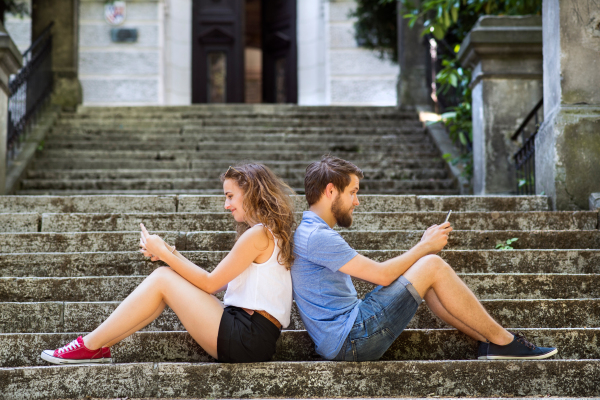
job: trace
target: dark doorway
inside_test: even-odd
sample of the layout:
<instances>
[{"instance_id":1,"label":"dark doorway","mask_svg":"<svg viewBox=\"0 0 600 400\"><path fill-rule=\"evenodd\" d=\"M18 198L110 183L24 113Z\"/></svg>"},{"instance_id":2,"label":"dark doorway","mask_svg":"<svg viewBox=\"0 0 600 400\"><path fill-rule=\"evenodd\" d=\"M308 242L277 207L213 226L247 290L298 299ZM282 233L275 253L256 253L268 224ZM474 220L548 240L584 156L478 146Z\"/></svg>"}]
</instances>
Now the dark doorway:
<instances>
[{"instance_id":1,"label":"dark doorway","mask_svg":"<svg viewBox=\"0 0 600 400\"><path fill-rule=\"evenodd\" d=\"M297 103L296 4L296 0L193 0L192 57L192 103Z\"/></svg>"}]
</instances>

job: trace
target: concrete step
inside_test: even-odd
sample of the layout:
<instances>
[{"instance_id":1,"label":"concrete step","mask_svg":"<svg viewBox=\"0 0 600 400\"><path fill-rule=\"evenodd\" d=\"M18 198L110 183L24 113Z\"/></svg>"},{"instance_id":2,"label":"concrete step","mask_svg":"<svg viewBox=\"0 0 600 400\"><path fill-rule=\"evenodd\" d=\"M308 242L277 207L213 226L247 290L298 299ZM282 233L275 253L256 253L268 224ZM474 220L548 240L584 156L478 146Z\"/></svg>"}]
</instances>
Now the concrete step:
<instances>
[{"instance_id":1,"label":"concrete step","mask_svg":"<svg viewBox=\"0 0 600 400\"><path fill-rule=\"evenodd\" d=\"M135 127L139 129L147 127L170 128L186 126L187 127L227 127L246 126L265 127L269 128L281 126L294 127L345 127L395 127L399 125L410 127L421 128L423 123L416 119L404 119L356 118L329 118L307 119L292 117L238 118L224 118L219 115L213 118L183 119L179 120L173 119L158 119L154 120L143 118L133 118L117 120L108 119L78 120L57 121L54 129L89 127L103 129L115 129Z\"/></svg>"},{"instance_id":2,"label":"concrete step","mask_svg":"<svg viewBox=\"0 0 600 400\"><path fill-rule=\"evenodd\" d=\"M430 137L420 130L410 131L397 131L391 130L382 131L364 130L363 132L333 131L316 132L308 131L274 131L259 132L255 131L241 132L237 130L221 130L217 132L209 131L192 131L188 130L171 135L167 132L149 133L145 131L124 133L122 132L85 132L71 133L56 131L46 136L46 147L65 142L102 143L109 141L123 144L133 142L137 144L141 142L147 143L164 144L168 137L168 142L185 143L202 143L206 142L223 143L231 142L238 143L259 143L257 142L300 144L318 142L326 143L330 142L353 143L361 143L367 141L371 143L382 143L395 142L408 143L431 142Z\"/></svg>"},{"instance_id":3,"label":"concrete step","mask_svg":"<svg viewBox=\"0 0 600 400\"><path fill-rule=\"evenodd\" d=\"M242 150L269 151L276 152L300 150L310 152L319 152L323 153L340 151L361 153L366 152L392 153L407 152L429 152L437 150L435 145L424 140L417 143L404 143L398 140L390 140L386 142L373 143L366 138L359 142L321 141L297 143L274 143L262 141L258 142L210 142L197 140L193 142L168 141L158 142L138 142L134 141L122 142L87 141L51 141L44 146L45 150L73 149L78 150L96 150L100 148L106 151L117 151L129 149L144 151L191 150L200 151L223 151Z\"/></svg>"},{"instance_id":4,"label":"concrete step","mask_svg":"<svg viewBox=\"0 0 600 400\"><path fill-rule=\"evenodd\" d=\"M136 231L142 221L149 230L188 231L221 231L233 229L234 223L230 213L190 213L180 212L178 213L149 213L65 214L42 214L35 220L32 213L18 214L0 214L0 222L3 217L16 223L22 220L23 232L36 232L39 226L42 232L79 232L102 231ZM559 212L457 212L452 214L451 221L454 229L462 230L598 230L598 211L578 212ZM442 212L361 213L355 211L353 215L354 220L352 228L342 230L409 230L426 229L432 225L443 223L446 213ZM296 219L299 224L303 215L297 212ZM18 230L6 230L0 225L0 231L18 232Z\"/></svg>"},{"instance_id":5,"label":"concrete step","mask_svg":"<svg viewBox=\"0 0 600 400\"><path fill-rule=\"evenodd\" d=\"M18 253L0 254L0 277L73 277L147 275L163 263L151 263L135 250L120 252L35 253ZM506 251L490 250L446 250L439 253L458 273L519 273L538 274L542 273L553 274L600 274L600 250L510 250ZM181 251L185 256L197 265L210 271L226 256L228 250L222 251ZM402 254L404 251L392 250L362 250L361 254L380 262Z\"/></svg>"},{"instance_id":6,"label":"concrete step","mask_svg":"<svg viewBox=\"0 0 600 400\"><path fill-rule=\"evenodd\" d=\"M33 233L0 233L0 253L72 252L127 251L138 249L139 231L130 232L103 232ZM600 249L600 231L516 231L454 230L450 235L447 250L493 250L497 243L502 243L511 238L519 238L511 245L516 249ZM402 250L411 248L422 238L423 230L409 230L365 231L340 231L341 236L356 250ZM177 231L151 231L181 250L195 251L227 251L232 248L235 238L235 232L215 231L181 232Z\"/></svg>"},{"instance_id":7,"label":"concrete step","mask_svg":"<svg viewBox=\"0 0 600 400\"><path fill-rule=\"evenodd\" d=\"M86 277L22 277L8 277L0 278L0 302L74 301L78 302L121 301L135 289L146 277L142 276L88 276ZM584 299L600 298L600 287L596 284L600 275L596 274L512 274L458 274L461 278L480 299ZM376 286L363 281L355 280L354 285L361 299Z\"/></svg>"},{"instance_id":8,"label":"concrete step","mask_svg":"<svg viewBox=\"0 0 600 400\"><path fill-rule=\"evenodd\" d=\"M172 189L150 190L101 190L97 189L89 190L58 190L46 189L40 190L36 189L28 190L21 190L17 191L17 195L51 195L60 196L83 195L217 195L222 193L222 188L217 189ZM406 195L410 194L415 195L432 195L447 196L458 195L459 189L418 189L396 190L386 189L373 191L365 190L361 190L362 193L369 194ZM304 193L303 188L291 188L297 193Z\"/></svg>"},{"instance_id":9,"label":"concrete step","mask_svg":"<svg viewBox=\"0 0 600 400\"><path fill-rule=\"evenodd\" d=\"M77 137L112 136L121 135L122 139L127 140L130 136L134 138L138 135L162 135L166 137L193 135L219 135L225 138L258 134L267 134L288 135L293 134L308 135L312 134L341 136L352 135L368 136L393 135L412 135L427 136L425 130L422 125L418 126L401 124L391 127L332 126L291 127L284 124L270 127L252 126L238 126L231 128L224 126L195 126L182 124L181 126L165 127L134 127L104 128L88 125L76 127L63 126L59 128L53 127L49 136L55 135L77 135Z\"/></svg>"},{"instance_id":10,"label":"concrete step","mask_svg":"<svg viewBox=\"0 0 600 400\"><path fill-rule=\"evenodd\" d=\"M450 397L490 397L557 396L590 397L600 395L600 387L594 383L600 380L600 360L496 361L472 361L382 361L353 364L334 362L279 362L254 364L180 363L135 363L129 364L7 368L0 369L0 389L5 399L83 398L87 396L97 398L238 398L242 397L263 398L316 398L425 397L429 396Z\"/></svg>"},{"instance_id":11,"label":"concrete step","mask_svg":"<svg viewBox=\"0 0 600 400\"><path fill-rule=\"evenodd\" d=\"M34 159L32 166L34 170L64 170L107 169L111 170L126 169L144 169L148 170L157 169L219 169L219 174L227 170L228 166L237 164L239 160L172 160L156 159L152 160L108 159L84 160L80 159L68 160L57 158ZM362 161L359 166L366 169L371 168L384 169L392 171L405 168L432 168L441 169L445 168L445 162L440 158L429 159L425 158L409 158L398 160ZM253 160L264 164L274 170L299 169L306 169L309 163L308 161L275 161Z\"/></svg>"},{"instance_id":12,"label":"concrete step","mask_svg":"<svg viewBox=\"0 0 600 400\"><path fill-rule=\"evenodd\" d=\"M101 149L91 150L81 150L47 149L38 154L39 159L51 158L78 159L122 159L145 160L151 159L172 160L243 160L284 161L306 161L306 164L319 159L328 152L327 150L319 151L306 151L298 150L282 151L273 153L266 150L233 150L211 151L181 150L147 151L131 149L127 150L110 151ZM361 161L379 161L390 158L394 160L406 158L412 159L417 158L433 158L440 157L436 149L425 151L394 151L393 155L380 152L367 152L363 153L343 151L334 151L333 155L356 162L360 168Z\"/></svg>"},{"instance_id":13,"label":"concrete step","mask_svg":"<svg viewBox=\"0 0 600 400\"><path fill-rule=\"evenodd\" d=\"M224 195L214 196L193 195L143 196L113 195L97 195L95 196L0 196L0 212L76 213L143 212L149 213L160 212L223 212ZM455 212L467 211L480 212L493 212L510 211L519 212L548 210L548 198L544 196L445 196L385 195L358 195L360 205L356 208L356 212L445 211L451 209ZM306 209L307 205L304 195L293 196L297 212Z\"/></svg>"},{"instance_id":14,"label":"concrete step","mask_svg":"<svg viewBox=\"0 0 600 400\"><path fill-rule=\"evenodd\" d=\"M218 193L223 191L223 183L218 179L187 178L159 179L143 179L63 179L58 180L50 179L21 179L21 191L37 190L42 191L46 190L59 191L88 191L92 190L101 191L181 191L193 191L214 190ZM415 190L427 191L446 190L455 190L455 181L444 176L440 179L363 179L360 183L361 192L371 193L386 192L407 192ZM285 179L286 183L299 192L304 192L304 179Z\"/></svg>"},{"instance_id":15,"label":"concrete step","mask_svg":"<svg viewBox=\"0 0 600 400\"><path fill-rule=\"evenodd\" d=\"M0 302L0 333L38 333L91 331L104 321L121 302L116 301L96 302L78 302L57 301L53 302ZM497 322L508 329L531 328L563 328L600 327L600 299L528 299L504 300L481 300L482 304ZM450 327L431 313L425 305L421 305L408 327L416 329L437 329ZM176 331L185 329L173 311L167 308L158 318L146 327L143 331ZM303 330L304 326L294 302L292 309L291 323L287 330Z\"/></svg>"},{"instance_id":16,"label":"concrete step","mask_svg":"<svg viewBox=\"0 0 600 400\"><path fill-rule=\"evenodd\" d=\"M112 363L175 362L216 362L194 340L186 331L138 332L111 348ZM383 356L380 361L437 360L477 360L477 343L465 335L453 329L439 329L433 330L407 329L401 334ZM0 334L0 368L49 365L39 357L42 350L53 349L63 346L85 332L76 333L46 333ZM600 335L600 328L567 328L565 329L524 329L520 330L526 337L539 346L551 346L559 348L559 353L552 359L600 359L600 350L597 345ZM323 360L315 353L313 343L306 331L283 331L277 345L277 351L271 361L318 361Z\"/></svg>"},{"instance_id":17,"label":"concrete step","mask_svg":"<svg viewBox=\"0 0 600 400\"><path fill-rule=\"evenodd\" d=\"M81 180L85 179L100 180L138 179L142 178L153 179L211 179L221 182L217 179L224 171L220 169L156 169L152 170L140 169L81 169L75 170L67 169L55 170L28 170L27 179L74 180ZM405 168L392 170L384 169L369 169L363 170L366 180L381 179L444 179L448 177L448 171L443 168L432 169L428 168ZM281 168L273 171L281 178L298 182L304 179L306 169L297 169Z\"/></svg>"}]
</instances>

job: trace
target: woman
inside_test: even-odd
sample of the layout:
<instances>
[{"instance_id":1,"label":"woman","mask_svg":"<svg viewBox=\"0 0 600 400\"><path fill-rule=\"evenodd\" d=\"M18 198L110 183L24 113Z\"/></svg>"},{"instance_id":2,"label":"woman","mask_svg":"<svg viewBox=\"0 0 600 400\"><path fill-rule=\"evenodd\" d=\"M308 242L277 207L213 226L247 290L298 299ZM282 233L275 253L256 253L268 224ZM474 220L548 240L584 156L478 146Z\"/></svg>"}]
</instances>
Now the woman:
<instances>
[{"instance_id":1,"label":"woman","mask_svg":"<svg viewBox=\"0 0 600 400\"><path fill-rule=\"evenodd\" d=\"M84 337L80 337L62 348L42 351L41 358L54 364L95 363L111 362L110 347L149 324L159 316L167 305L175 312L189 333L206 352L221 362L256 362L269 360L275 352L275 344L280 334L280 329L289 325L292 300L292 284L289 270L293 262L292 229L295 223L290 187L262 164L246 164L230 168L221 176L225 197L225 209L230 211L238 226L237 240L231 251L210 274L182 256L174 247L166 243L158 235L150 235L142 224L140 251L153 261L161 260L170 266L158 268L137 287L98 328ZM213 294L227 289L222 304Z\"/></svg>"}]
</instances>

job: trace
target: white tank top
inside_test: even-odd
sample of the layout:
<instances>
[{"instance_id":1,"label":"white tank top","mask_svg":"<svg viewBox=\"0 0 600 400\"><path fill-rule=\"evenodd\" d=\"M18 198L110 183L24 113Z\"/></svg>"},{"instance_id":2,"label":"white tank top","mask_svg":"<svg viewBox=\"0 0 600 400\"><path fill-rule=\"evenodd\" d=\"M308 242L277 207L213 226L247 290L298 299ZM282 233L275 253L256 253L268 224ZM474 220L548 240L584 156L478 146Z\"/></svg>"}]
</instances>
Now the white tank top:
<instances>
[{"instance_id":1,"label":"white tank top","mask_svg":"<svg viewBox=\"0 0 600 400\"><path fill-rule=\"evenodd\" d=\"M224 305L240 307L248 309L266 311L280 322L283 328L289 327L292 303L292 283L290 271L283 265L278 262L278 256L280 252L278 245L278 239L273 235L275 243L272 255L266 262L259 264L253 262L247 269L229 283L224 298Z\"/></svg>"}]
</instances>

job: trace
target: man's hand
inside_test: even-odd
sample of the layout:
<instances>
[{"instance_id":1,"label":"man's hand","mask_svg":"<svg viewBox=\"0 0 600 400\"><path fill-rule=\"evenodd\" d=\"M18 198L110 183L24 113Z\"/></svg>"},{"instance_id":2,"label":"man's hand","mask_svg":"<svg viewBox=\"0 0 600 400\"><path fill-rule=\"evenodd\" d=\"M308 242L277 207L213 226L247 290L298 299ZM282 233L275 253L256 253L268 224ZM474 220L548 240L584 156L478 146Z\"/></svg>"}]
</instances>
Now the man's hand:
<instances>
[{"instance_id":1,"label":"man's hand","mask_svg":"<svg viewBox=\"0 0 600 400\"><path fill-rule=\"evenodd\" d=\"M434 225L428 228L424 233L420 242L420 244L424 247L428 254L436 254L442 250L446 245L448 241L448 237L449 233L453 230L451 226L450 222L446 222L440 225Z\"/></svg>"}]
</instances>

